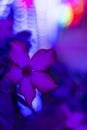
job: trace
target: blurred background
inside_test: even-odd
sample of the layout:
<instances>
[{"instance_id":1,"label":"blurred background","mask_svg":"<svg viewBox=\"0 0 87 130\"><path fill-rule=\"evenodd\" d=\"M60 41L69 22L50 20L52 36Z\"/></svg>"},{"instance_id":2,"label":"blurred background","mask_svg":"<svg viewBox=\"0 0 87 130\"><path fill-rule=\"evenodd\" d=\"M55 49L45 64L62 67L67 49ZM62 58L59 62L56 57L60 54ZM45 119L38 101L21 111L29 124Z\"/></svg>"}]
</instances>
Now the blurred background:
<instances>
[{"instance_id":1,"label":"blurred background","mask_svg":"<svg viewBox=\"0 0 87 130\"><path fill-rule=\"evenodd\" d=\"M20 127L18 130L46 130L87 130L87 1L85 0L0 0L0 47L4 48L6 39L7 37L11 37L19 32L26 30L27 31L31 31L32 35L31 40L32 47L29 53L30 57L38 50L42 48L48 49L52 48L56 51L57 57L57 62L50 68L47 71L53 78L58 85L58 89L53 92L44 95L38 92L36 97L33 103L33 110L32 110L19 102L17 103L20 107L20 111L22 115L21 122L19 120Z\"/></svg>"}]
</instances>

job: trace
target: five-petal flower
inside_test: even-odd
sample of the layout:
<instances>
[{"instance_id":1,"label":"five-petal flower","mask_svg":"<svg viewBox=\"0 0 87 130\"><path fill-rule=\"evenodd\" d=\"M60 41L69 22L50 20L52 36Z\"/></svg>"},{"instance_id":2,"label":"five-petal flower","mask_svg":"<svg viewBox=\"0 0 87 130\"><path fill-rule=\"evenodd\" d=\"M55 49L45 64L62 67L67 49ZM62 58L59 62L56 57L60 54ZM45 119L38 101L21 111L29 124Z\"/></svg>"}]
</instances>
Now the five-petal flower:
<instances>
[{"instance_id":1,"label":"five-petal flower","mask_svg":"<svg viewBox=\"0 0 87 130\"><path fill-rule=\"evenodd\" d=\"M35 93L35 89L36 87L39 91L44 93L49 91L55 89L57 86L54 81L45 71L45 70L53 64L54 64L55 60L55 52L51 49L48 50L42 49L36 52L31 59L29 57L27 48L25 43L24 42L16 41L12 41L11 44L10 57L10 58L12 62L10 71L6 74L6 77L14 83L19 85L19 89L18 90L25 98L25 99L30 106L32 104L32 100L34 99L36 94Z\"/></svg>"}]
</instances>

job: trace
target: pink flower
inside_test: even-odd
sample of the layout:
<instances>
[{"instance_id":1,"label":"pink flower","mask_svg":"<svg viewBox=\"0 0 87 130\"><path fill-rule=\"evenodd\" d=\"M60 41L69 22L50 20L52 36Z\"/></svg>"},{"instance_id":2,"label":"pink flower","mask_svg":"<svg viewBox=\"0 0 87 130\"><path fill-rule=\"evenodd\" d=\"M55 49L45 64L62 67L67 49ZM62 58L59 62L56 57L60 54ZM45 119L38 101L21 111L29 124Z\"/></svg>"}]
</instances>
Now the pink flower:
<instances>
[{"instance_id":1,"label":"pink flower","mask_svg":"<svg viewBox=\"0 0 87 130\"><path fill-rule=\"evenodd\" d=\"M10 71L6 74L6 77L10 80L15 84L19 84L19 88L18 90L25 98L25 99L30 106L32 104L32 100L34 99L36 94L35 93L35 88L36 88L41 92L46 93L44 92L49 92L51 90L55 89L57 86L50 76L44 71L53 64L54 64L55 60L55 52L51 49L47 50L43 49L39 50L31 59L29 57L27 48L25 43L17 41L12 41L11 44L11 49L10 54L9 54L12 61L11 67Z\"/></svg>"}]
</instances>

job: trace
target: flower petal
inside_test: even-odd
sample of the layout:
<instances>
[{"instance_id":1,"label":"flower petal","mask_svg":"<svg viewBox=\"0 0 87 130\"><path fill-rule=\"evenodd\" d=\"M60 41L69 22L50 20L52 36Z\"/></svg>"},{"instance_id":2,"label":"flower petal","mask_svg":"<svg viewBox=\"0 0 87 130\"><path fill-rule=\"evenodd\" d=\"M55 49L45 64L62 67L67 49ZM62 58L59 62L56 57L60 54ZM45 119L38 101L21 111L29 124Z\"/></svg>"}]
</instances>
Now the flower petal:
<instances>
[{"instance_id":1,"label":"flower petal","mask_svg":"<svg viewBox=\"0 0 87 130\"><path fill-rule=\"evenodd\" d=\"M28 52L26 48L26 44L23 43L18 41L15 41L11 42L11 47L10 54L10 58L17 64L21 67L23 67L27 65L28 64L29 64L30 59L28 55Z\"/></svg>"},{"instance_id":2,"label":"flower petal","mask_svg":"<svg viewBox=\"0 0 87 130\"><path fill-rule=\"evenodd\" d=\"M31 83L29 77L27 78L22 78L24 79L20 82L18 92L22 94L25 98L25 99L29 106L30 105L31 107L32 103L32 102L35 97L36 93L34 88L33 88Z\"/></svg>"},{"instance_id":3,"label":"flower petal","mask_svg":"<svg viewBox=\"0 0 87 130\"><path fill-rule=\"evenodd\" d=\"M55 62L56 58L55 51L53 49L45 50L47 49L42 49L37 52L36 53L31 59L30 64L32 67L32 69L37 70L44 70L48 68L49 66L50 68L50 64L51 65Z\"/></svg>"},{"instance_id":4,"label":"flower petal","mask_svg":"<svg viewBox=\"0 0 87 130\"><path fill-rule=\"evenodd\" d=\"M10 70L6 75L6 78L13 82L13 83L17 84L22 77L21 69L17 68L19 67L13 66L12 66Z\"/></svg>"},{"instance_id":5,"label":"flower petal","mask_svg":"<svg viewBox=\"0 0 87 130\"><path fill-rule=\"evenodd\" d=\"M47 74L43 72L33 72L31 78L32 83L39 91L44 92L42 93L48 92L55 89L56 87L57 89L57 86L50 76Z\"/></svg>"}]
</instances>

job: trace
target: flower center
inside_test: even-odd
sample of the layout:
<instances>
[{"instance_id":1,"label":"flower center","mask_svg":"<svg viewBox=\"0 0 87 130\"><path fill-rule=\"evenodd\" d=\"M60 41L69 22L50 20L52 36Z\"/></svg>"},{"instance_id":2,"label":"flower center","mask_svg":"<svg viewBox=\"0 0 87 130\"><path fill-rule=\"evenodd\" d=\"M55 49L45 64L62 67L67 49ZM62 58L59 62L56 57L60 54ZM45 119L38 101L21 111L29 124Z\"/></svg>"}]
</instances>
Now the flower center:
<instances>
[{"instance_id":1,"label":"flower center","mask_svg":"<svg viewBox=\"0 0 87 130\"><path fill-rule=\"evenodd\" d=\"M22 75L26 77L28 77L31 73L32 70L30 66L28 65L22 68Z\"/></svg>"}]
</instances>

